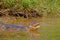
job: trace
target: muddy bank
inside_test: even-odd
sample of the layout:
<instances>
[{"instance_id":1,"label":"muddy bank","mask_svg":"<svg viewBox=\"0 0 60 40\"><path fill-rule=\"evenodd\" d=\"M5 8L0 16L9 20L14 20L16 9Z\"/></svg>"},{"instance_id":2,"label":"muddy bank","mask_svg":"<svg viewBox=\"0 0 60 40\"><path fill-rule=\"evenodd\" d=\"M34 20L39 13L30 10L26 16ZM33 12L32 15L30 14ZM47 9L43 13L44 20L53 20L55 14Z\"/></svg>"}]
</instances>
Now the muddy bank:
<instances>
[{"instance_id":1,"label":"muddy bank","mask_svg":"<svg viewBox=\"0 0 60 40\"><path fill-rule=\"evenodd\" d=\"M4 16L5 17L10 17L8 16L14 17L12 16L17 17L29 18L34 17L34 18L38 17L42 17L43 15L36 10L32 9L26 9L22 10L18 9L20 10L10 9L1 9L0 12L0 17Z\"/></svg>"}]
</instances>

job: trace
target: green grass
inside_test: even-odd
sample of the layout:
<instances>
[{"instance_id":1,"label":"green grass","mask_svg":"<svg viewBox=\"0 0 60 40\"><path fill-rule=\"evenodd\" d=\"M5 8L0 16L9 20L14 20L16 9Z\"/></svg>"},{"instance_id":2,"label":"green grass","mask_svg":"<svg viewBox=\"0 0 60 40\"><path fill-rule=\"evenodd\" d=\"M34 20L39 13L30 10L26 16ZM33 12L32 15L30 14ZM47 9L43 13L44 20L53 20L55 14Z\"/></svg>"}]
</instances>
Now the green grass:
<instances>
[{"instance_id":1,"label":"green grass","mask_svg":"<svg viewBox=\"0 0 60 40\"><path fill-rule=\"evenodd\" d=\"M0 0L1 9L2 8L12 8L16 9L14 8L19 9L26 9L27 8L36 9L40 12L41 10L41 13L46 15L47 14L52 14L53 12L53 16L55 13L55 15L59 13L56 11L60 9L60 0L37 0L39 1L35 0L30 1L32 0Z\"/></svg>"}]
</instances>

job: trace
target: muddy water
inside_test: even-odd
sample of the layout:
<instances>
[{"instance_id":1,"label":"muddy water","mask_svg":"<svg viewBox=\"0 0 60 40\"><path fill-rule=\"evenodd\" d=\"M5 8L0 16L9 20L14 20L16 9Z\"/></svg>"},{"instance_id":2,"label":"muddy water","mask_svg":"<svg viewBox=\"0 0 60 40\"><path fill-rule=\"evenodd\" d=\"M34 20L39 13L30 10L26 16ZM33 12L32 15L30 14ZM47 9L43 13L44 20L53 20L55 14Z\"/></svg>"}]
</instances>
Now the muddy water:
<instances>
[{"instance_id":1,"label":"muddy water","mask_svg":"<svg viewBox=\"0 0 60 40\"><path fill-rule=\"evenodd\" d=\"M2 17L4 18L0 18L0 22L2 22L8 24L15 24L20 25L18 24L23 25L24 25L28 27L31 22L39 22L39 23L43 21L43 19L41 18L31 18L27 19L21 18L20 17L16 19L15 18L15 17L10 18L12 17L7 18L9 17ZM28 36L29 35L27 38L30 40L38 40L36 39L40 38L40 35L38 31L33 31L35 32L29 32ZM26 39L26 38L25 37L25 39ZM39 39L39 40L40 40L41 39Z\"/></svg>"},{"instance_id":2,"label":"muddy water","mask_svg":"<svg viewBox=\"0 0 60 40\"><path fill-rule=\"evenodd\" d=\"M58 35L60 35L59 33L60 33L59 31L60 29L59 28L60 28L60 18L54 17L53 19L52 17L43 17L43 18L30 18L30 19L24 19L24 18L20 18L18 17L18 19L15 19L15 17L13 17L11 18L11 17L8 18L8 17L3 17L3 18L0 18L0 21L8 24L16 24L19 25L19 24L22 24L22 25L29 26L29 23L35 21L35 22L39 22L41 26L36 32L35 35L34 34L33 35L31 33L29 33L30 36L27 37L28 39L25 38L24 39L26 39L26 40L53 40L54 39L54 40L58 40L59 39L59 36ZM56 37L58 37L57 39ZM56 33L56 32L58 32ZM57 35L57 36L56 36Z\"/></svg>"},{"instance_id":3,"label":"muddy water","mask_svg":"<svg viewBox=\"0 0 60 40\"><path fill-rule=\"evenodd\" d=\"M2 22L10 24L18 24L29 25L30 22L38 22L42 21L42 18L28 18L30 19L22 18L18 17L17 19L14 17L2 17L1 19L0 17L0 22Z\"/></svg>"}]
</instances>

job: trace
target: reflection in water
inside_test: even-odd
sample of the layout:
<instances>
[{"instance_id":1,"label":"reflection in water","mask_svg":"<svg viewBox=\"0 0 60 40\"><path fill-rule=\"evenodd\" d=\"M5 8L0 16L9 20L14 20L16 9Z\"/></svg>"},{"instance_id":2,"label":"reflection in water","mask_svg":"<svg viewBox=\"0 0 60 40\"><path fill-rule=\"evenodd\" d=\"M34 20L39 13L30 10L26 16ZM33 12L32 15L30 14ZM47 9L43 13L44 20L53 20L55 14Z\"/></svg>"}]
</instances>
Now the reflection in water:
<instances>
[{"instance_id":1,"label":"reflection in water","mask_svg":"<svg viewBox=\"0 0 60 40\"><path fill-rule=\"evenodd\" d=\"M40 33L36 30L32 29L34 30L30 30L30 40L40 40Z\"/></svg>"},{"instance_id":2,"label":"reflection in water","mask_svg":"<svg viewBox=\"0 0 60 40\"><path fill-rule=\"evenodd\" d=\"M40 29L40 23L34 22L32 22L29 27L30 31L29 29L30 39L32 40L36 40L40 38L40 34L37 30L39 27Z\"/></svg>"}]
</instances>

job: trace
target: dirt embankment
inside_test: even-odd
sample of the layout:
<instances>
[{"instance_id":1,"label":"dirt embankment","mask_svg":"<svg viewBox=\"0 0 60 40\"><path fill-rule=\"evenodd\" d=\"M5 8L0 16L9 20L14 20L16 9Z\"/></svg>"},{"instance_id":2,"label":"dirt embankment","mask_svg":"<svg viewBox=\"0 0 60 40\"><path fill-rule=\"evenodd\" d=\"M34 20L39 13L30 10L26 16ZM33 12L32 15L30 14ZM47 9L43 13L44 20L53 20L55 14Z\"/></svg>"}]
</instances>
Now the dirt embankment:
<instances>
[{"instance_id":1,"label":"dirt embankment","mask_svg":"<svg viewBox=\"0 0 60 40\"><path fill-rule=\"evenodd\" d=\"M28 9L20 10L8 9L1 9L0 12L0 17L4 16L8 16L6 17L10 16L21 17L27 18L36 17L42 17L42 14L37 11L33 9Z\"/></svg>"}]
</instances>

